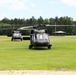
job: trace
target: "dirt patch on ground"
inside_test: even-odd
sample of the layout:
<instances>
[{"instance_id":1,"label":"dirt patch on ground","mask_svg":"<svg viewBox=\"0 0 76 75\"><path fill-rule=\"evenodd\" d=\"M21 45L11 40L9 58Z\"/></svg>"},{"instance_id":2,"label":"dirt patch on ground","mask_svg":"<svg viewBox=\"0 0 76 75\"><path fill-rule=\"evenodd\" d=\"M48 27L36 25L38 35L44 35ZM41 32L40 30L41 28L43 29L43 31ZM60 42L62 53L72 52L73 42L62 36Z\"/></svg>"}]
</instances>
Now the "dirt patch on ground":
<instances>
[{"instance_id":1,"label":"dirt patch on ground","mask_svg":"<svg viewBox=\"0 0 76 75\"><path fill-rule=\"evenodd\" d=\"M2 70L4 71L0 71L0 75L76 75L76 71L54 71L42 70Z\"/></svg>"}]
</instances>

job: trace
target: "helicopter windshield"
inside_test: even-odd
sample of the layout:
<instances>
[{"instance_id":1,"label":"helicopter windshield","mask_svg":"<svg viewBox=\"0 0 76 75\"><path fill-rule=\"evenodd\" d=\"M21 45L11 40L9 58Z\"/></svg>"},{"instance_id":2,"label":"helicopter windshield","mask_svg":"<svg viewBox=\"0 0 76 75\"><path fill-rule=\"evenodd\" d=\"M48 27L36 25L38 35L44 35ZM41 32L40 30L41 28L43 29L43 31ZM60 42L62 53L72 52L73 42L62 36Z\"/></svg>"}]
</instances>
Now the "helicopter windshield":
<instances>
[{"instance_id":1,"label":"helicopter windshield","mask_svg":"<svg viewBox=\"0 0 76 75\"><path fill-rule=\"evenodd\" d=\"M44 40L48 40L48 35L46 34L37 34L37 39L42 40L43 39Z\"/></svg>"},{"instance_id":2,"label":"helicopter windshield","mask_svg":"<svg viewBox=\"0 0 76 75\"><path fill-rule=\"evenodd\" d=\"M19 33L15 33L14 32L13 37L21 37L21 34Z\"/></svg>"}]
</instances>

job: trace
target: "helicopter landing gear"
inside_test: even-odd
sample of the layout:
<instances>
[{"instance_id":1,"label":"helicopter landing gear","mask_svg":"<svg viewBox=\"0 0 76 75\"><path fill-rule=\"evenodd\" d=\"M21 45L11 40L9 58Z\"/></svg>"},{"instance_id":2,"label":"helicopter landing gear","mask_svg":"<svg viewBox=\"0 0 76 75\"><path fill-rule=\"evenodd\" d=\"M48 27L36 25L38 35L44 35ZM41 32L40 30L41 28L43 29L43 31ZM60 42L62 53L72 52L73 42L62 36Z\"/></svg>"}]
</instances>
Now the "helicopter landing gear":
<instances>
[{"instance_id":1,"label":"helicopter landing gear","mask_svg":"<svg viewBox=\"0 0 76 75\"><path fill-rule=\"evenodd\" d=\"M10 40L13 41L13 38Z\"/></svg>"},{"instance_id":2,"label":"helicopter landing gear","mask_svg":"<svg viewBox=\"0 0 76 75\"><path fill-rule=\"evenodd\" d=\"M53 45L48 45L48 49L51 49L51 46Z\"/></svg>"},{"instance_id":3,"label":"helicopter landing gear","mask_svg":"<svg viewBox=\"0 0 76 75\"><path fill-rule=\"evenodd\" d=\"M14 41L17 39L20 39L22 42L22 38L11 38L11 41L15 40Z\"/></svg>"},{"instance_id":4,"label":"helicopter landing gear","mask_svg":"<svg viewBox=\"0 0 76 75\"><path fill-rule=\"evenodd\" d=\"M32 47L32 45L29 45L29 49L33 48Z\"/></svg>"},{"instance_id":5,"label":"helicopter landing gear","mask_svg":"<svg viewBox=\"0 0 76 75\"><path fill-rule=\"evenodd\" d=\"M22 41L22 37L20 40Z\"/></svg>"}]
</instances>

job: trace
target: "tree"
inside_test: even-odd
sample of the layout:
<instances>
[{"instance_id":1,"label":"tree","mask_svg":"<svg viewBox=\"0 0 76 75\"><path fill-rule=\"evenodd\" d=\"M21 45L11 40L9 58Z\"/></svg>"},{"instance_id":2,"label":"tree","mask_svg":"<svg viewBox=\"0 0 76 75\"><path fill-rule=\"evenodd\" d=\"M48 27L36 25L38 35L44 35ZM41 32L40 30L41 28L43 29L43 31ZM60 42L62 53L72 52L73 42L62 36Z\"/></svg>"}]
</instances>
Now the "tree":
<instances>
[{"instance_id":1,"label":"tree","mask_svg":"<svg viewBox=\"0 0 76 75\"><path fill-rule=\"evenodd\" d=\"M39 25L40 24L43 24L43 18L40 16L37 21Z\"/></svg>"},{"instance_id":2,"label":"tree","mask_svg":"<svg viewBox=\"0 0 76 75\"><path fill-rule=\"evenodd\" d=\"M33 15L32 18L33 25L37 24L37 21Z\"/></svg>"},{"instance_id":3,"label":"tree","mask_svg":"<svg viewBox=\"0 0 76 75\"><path fill-rule=\"evenodd\" d=\"M49 24L49 19L44 19L44 23L43 21L44 24Z\"/></svg>"},{"instance_id":4,"label":"tree","mask_svg":"<svg viewBox=\"0 0 76 75\"><path fill-rule=\"evenodd\" d=\"M50 18L49 20L49 24L52 25L56 24L55 23L53 18Z\"/></svg>"},{"instance_id":5,"label":"tree","mask_svg":"<svg viewBox=\"0 0 76 75\"><path fill-rule=\"evenodd\" d=\"M56 16L54 20L55 24L58 25L59 23L59 18Z\"/></svg>"},{"instance_id":6,"label":"tree","mask_svg":"<svg viewBox=\"0 0 76 75\"><path fill-rule=\"evenodd\" d=\"M0 21L3 23L8 23L9 25L10 21L8 18L5 17Z\"/></svg>"},{"instance_id":7,"label":"tree","mask_svg":"<svg viewBox=\"0 0 76 75\"><path fill-rule=\"evenodd\" d=\"M65 16L67 17L63 16L65 17L60 17L59 20L59 24L62 25L72 25L73 23L73 19L71 17Z\"/></svg>"},{"instance_id":8,"label":"tree","mask_svg":"<svg viewBox=\"0 0 76 75\"><path fill-rule=\"evenodd\" d=\"M14 24L18 24L18 19L16 17L14 20Z\"/></svg>"}]
</instances>

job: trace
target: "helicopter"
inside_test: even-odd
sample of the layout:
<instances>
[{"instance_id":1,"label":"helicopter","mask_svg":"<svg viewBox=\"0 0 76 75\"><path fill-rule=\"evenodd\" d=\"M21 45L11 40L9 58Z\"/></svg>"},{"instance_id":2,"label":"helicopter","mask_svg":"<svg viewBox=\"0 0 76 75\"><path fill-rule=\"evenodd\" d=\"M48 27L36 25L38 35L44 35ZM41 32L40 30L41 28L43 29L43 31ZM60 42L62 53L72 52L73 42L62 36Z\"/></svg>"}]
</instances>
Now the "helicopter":
<instances>
[{"instance_id":1,"label":"helicopter","mask_svg":"<svg viewBox=\"0 0 76 75\"><path fill-rule=\"evenodd\" d=\"M48 49L50 49L52 45L51 46L50 41L49 34L48 34L46 29L44 29L42 28L46 26L44 25L41 24L37 25L26 27L19 28L19 30L23 30L28 29L26 30L31 29L30 34L30 42L29 49L32 49L34 47L48 47Z\"/></svg>"},{"instance_id":2,"label":"helicopter","mask_svg":"<svg viewBox=\"0 0 76 75\"><path fill-rule=\"evenodd\" d=\"M32 30L30 36L30 43L29 48L30 50L33 46L38 47L47 46L48 48L49 49L50 49L52 45L50 44L50 40L46 30Z\"/></svg>"},{"instance_id":3,"label":"helicopter","mask_svg":"<svg viewBox=\"0 0 76 75\"><path fill-rule=\"evenodd\" d=\"M20 31L16 30L12 32L12 36L11 41L18 39L20 39L22 42L22 33L21 35Z\"/></svg>"}]
</instances>

